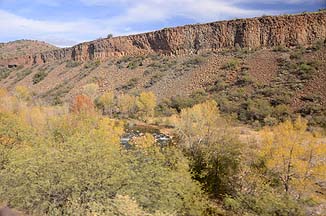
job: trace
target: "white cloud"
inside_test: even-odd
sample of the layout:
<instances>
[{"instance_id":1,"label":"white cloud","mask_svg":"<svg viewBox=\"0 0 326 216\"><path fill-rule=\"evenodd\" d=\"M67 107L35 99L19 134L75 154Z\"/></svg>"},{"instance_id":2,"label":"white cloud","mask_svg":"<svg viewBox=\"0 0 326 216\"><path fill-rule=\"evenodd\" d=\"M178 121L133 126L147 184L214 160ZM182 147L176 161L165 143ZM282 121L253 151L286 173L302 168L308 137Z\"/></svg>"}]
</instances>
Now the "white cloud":
<instances>
[{"instance_id":1,"label":"white cloud","mask_svg":"<svg viewBox=\"0 0 326 216\"><path fill-rule=\"evenodd\" d=\"M16 35L23 38L28 39L37 39L48 40L54 42L65 41L64 44L55 44L58 45L67 45L67 41L76 41L80 42L86 40L94 39L100 35L104 35L111 31L110 26L106 25L97 20L86 20L88 19L66 22L62 22L43 20L39 20L29 19L1 10L0 11L0 17L1 37L6 38L10 38Z\"/></svg>"},{"instance_id":2,"label":"white cloud","mask_svg":"<svg viewBox=\"0 0 326 216\"><path fill-rule=\"evenodd\" d=\"M239 18L257 16L264 14L274 14L283 13L286 11L271 11L252 9L247 9L239 7L239 3L250 2L262 2L257 0L158 0L78 0L86 5L100 5L104 7L110 7L117 4L123 4L124 10L117 16L100 19L83 19L77 18L76 21L57 21L29 19L10 13L0 9L0 26L2 31L1 38L12 38L14 35L30 39L41 39L54 42L58 45L65 45L76 41L80 42L86 40L95 39L100 36L105 36L109 33L116 35L120 35L133 33L138 30L132 27L136 24L146 24L156 22L162 22L172 20L176 17L182 17L187 18L196 22L206 22L231 18ZM51 0L46 3L52 6L57 6L63 2L62 0ZM307 1L303 0L282 0L284 2L298 3ZM263 3L273 3L280 2L281 0L267 0ZM310 0L314 2L320 0Z\"/></svg>"}]
</instances>

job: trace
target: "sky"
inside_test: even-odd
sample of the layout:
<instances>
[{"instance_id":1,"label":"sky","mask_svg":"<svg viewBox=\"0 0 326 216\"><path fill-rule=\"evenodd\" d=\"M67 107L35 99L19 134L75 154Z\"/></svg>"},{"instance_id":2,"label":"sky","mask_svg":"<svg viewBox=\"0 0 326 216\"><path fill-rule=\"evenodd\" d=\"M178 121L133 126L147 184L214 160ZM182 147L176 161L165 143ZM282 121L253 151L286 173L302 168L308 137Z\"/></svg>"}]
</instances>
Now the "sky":
<instances>
[{"instance_id":1,"label":"sky","mask_svg":"<svg viewBox=\"0 0 326 216\"><path fill-rule=\"evenodd\" d=\"M253 17L264 15L274 15L296 13L307 11L315 11L321 8L326 8L326 0L0 0L0 42L6 42L21 39L29 39L45 41L54 45L61 47L71 46L81 42L92 40L112 34L115 36L127 35L156 30L164 28L189 24L202 23L229 19Z\"/></svg>"}]
</instances>

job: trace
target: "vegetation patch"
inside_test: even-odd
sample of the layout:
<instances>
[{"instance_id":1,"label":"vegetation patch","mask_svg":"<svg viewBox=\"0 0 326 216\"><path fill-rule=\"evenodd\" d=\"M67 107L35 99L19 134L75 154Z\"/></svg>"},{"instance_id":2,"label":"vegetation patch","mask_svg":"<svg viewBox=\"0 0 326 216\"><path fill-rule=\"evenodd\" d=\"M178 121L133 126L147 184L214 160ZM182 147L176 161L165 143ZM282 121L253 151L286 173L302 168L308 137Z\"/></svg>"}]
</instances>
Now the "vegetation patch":
<instances>
[{"instance_id":1,"label":"vegetation patch","mask_svg":"<svg viewBox=\"0 0 326 216\"><path fill-rule=\"evenodd\" d=\"M28 68L21 71L18 71L16 75L16 78L15 82L18 82L25 78L27 76L31 74L32 72L32 70Z\"/></svg>"},{"instance_id":2,"label":"vegetation patch","mask_svg":"<svg viewBox=\"0 0 326 216\"><path fill-rule=\"evenodd\" d=\"M7 68L0 68L0 81L7 78L10 74L11 72L11 70Z\"/></svg>"},{"instance_id":3,"label":"vegetation patch","mask_svg":"<svg viewBox=\"0 0 326 216\"><path fill-rule=\"evenodd\" d=\"M42 81L48 74L46 71L40 71L38 72L34 75L32 80L34 85Z\"/></svg>"},{"instance_id":4,"label":"vegetation patch","mask_svg":"<svg viewBox=\"0 0 326 216\"><path fill-rule=\"evenodd\" d=\"M75 61L69 61L67 62L65 67L68 68L72 68L77 67L81 65L81 62Z\"/></svg>"},{"instance_id":5,"label":"vegetation patch","mask_svg":"<svg viewBox=\"0 0 326 216\"><path fill-rule=\"evenodd\" d=\"M100 60L97 60L93 61L89 61L84 64L84 68L90 70L90 71L95 69L100 66L101 63Z\"/></svg>"},{"instance_id":6,"label":"vegetation patch","mask_svg":"<svg viewBox=\"0 0 326 216\"><path fill-rule=\"evenodd\" d=\"M222 66L222 69L229 70L234 70L238 67L239 63L240 62L236 59L231 59L233 60L230 60L225 64Z\"/></svg>"}]
</instances>

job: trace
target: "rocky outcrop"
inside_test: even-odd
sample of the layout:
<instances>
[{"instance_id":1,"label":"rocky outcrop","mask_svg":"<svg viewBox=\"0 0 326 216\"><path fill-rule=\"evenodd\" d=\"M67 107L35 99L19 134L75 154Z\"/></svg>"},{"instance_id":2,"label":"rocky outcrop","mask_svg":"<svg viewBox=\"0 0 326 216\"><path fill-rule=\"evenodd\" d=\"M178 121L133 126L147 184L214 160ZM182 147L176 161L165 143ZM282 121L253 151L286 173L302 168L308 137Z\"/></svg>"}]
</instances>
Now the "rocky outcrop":
<instances>
[{"instance_id":1,"label":"rocky outcrop","mask_svg":"<svg viewBox=\"0 0 326 216\"><path fill-rule=\"evenodd\" d=\"M163 29L158 31L135 35L96 40L91 42L83 43L70 48L60 49L46 52L38 54L0 61L0 64L40 64L60 60L73 60L77 61L100 60L104 60L113 56L136 55L142 55L154 53L159 53L169 55L184 55L228 48L233 48L236 46L252 48L257 48L272 47L278 45L282 45L290 47L300 45L308 45L319 39L326 39L326 11L321 12L296 15L272 16L266 16L258 18L230 20L196 25L189 25L180 27Z\"/></svg>"}]
</instances>

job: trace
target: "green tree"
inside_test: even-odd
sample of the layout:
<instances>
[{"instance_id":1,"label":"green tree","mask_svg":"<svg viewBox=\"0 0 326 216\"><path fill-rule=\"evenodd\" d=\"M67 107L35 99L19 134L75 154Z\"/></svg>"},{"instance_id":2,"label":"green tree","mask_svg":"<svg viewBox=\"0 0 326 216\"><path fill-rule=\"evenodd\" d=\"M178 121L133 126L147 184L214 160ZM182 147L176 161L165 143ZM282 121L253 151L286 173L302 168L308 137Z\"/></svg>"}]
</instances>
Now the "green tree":
<instances>
[{"instance_id":1,"label":"green tree","mask_svg":"<svg viewBox=\"0 0 326 216\"><path fill-rule=\"evenodd\" d=\"M199 180L210 194L216 197L220 198L227 194L234 192L236 184L241 155L241 146L237 138L236 132L227 127L227 122L220 117L216 102L214 101L206 101L205 103L199 104L193 107L182 110L180 115L180 119L177 125L178 132L181 138L181 145L185 150L190 159L191 165L191 169L195 179Z\"/></svg>"}]
</instances>

